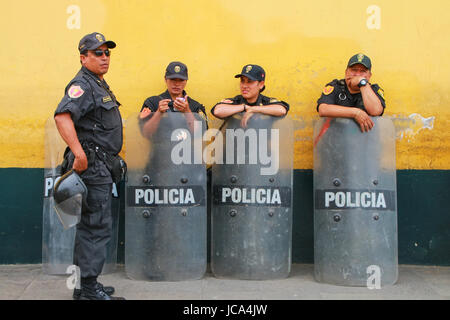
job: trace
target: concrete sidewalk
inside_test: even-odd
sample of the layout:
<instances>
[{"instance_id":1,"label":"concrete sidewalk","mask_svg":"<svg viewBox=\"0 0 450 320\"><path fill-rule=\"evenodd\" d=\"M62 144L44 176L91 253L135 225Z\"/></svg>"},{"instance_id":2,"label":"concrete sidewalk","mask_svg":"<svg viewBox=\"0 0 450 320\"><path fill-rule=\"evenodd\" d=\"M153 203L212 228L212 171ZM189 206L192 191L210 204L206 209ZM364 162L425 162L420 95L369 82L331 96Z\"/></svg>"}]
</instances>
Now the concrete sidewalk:
<instances>
[{"instance_id":1,"label":"concrete sidewalk","mask_svg":"<svg viewBox=\"0 0 450 320\"><path fill-rule=\"evenodd\" d=\"M217 279L209 271L202 280L171 282L152 282L131 280L126 276L123 265L119 265L116 272L99 277L99 281L106 285L113 285L116 290L116 295L137 300L299 300L360 299L369 300L376 299L389 300L393 299L408 300L427 299L450 300L450 267L438 267L403 265L399 266L399 278L397 284L379 289L370 290L366 288L336 286L318 283L314 280L313 265L307 264L293 264L290 276L284 280L250 281ZM31 265L0 265L0 300L72 300L72 290L67 289L66 282L69 276L53 276L43 274L41 264Z\"/></svg>"}]
</instances>

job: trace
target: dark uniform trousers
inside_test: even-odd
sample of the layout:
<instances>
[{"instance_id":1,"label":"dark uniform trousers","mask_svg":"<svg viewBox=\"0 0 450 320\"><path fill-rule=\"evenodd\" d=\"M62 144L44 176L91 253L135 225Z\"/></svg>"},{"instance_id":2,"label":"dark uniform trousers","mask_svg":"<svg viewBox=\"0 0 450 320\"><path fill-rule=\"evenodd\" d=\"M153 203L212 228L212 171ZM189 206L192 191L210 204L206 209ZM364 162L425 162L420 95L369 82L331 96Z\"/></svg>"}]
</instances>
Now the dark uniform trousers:
<instances>
[{"instance_id":1,"label":"dark uniform trousers","mask_svg":"<svg viewBox=\"0 0 450 320\"><path fill-rule=\"evenodd\" d=\"M111 213L112 191L112 184L86 184L88 190L87 205L83 206L82 211L81 220L77 227L75 239L74 254L74 264L79 266L83 278L97 277L101 273L106 257L106 247L110 240L112 231L112 218Z\"/></svg>"}]
</instances>

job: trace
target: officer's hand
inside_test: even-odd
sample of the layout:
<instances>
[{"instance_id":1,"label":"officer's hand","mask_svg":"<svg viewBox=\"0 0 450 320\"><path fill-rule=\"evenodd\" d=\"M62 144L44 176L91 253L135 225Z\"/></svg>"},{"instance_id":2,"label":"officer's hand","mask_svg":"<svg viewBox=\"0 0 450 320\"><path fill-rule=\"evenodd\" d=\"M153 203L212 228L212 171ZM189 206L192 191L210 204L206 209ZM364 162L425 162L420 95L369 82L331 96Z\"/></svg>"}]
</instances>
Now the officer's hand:
<instances>
[{"instance_id":1,"label":"officer's hand","mask_svg":"<svg viewBox=\"0 0 450 320\"><path fill-rule=\"evenodd\" d=\"M372 120L366 112L360 109L356 108L355 107L355 112L354 117L355 121L359 124L360 127L362 132L367 132L373 128L374 124Z\"/></svg>"},{"instance_id":2,"label":"officer's hand","mask_svg":"<svg viewBox=\"0 0 450 320\"><path fill-rule=\"evenodd\" d=\"M352 87L358 88L358 86L359 82L363 79L366 79L367 81L366 77L362 76L355 76L351 78L351 83Z\"/></svg>"},{"instance_id":3,"label":"officer's hand","mask_svg":"<svg viewBox=\"0 0 450 320\"><path fill-rule=\"evenodd\" d=\"M188 97L187 95L183 98L176 98L174 101L174 108L181 112L191 112L188 102Z\"/></svg>"},{"instance_id":4,"label":"officer's hand","mask_svg":"<svg viewBox=\"0 0 450 320\"><path fill-rule=\"evenodd\" d=\"M151 110L148 108L143 108L143 109L140 113L139 115L140 119L144 119L145 118L149 115L151 114Z\"/></svg>"},{"instance_id":5,"label":"officer's hand","mask_svg":"<svg viewBox=\"0 0 450 320\"><path fill-rule=\"evenodd\" d=\"M74 162L73 165L73 169L79 174L80 174L88 168L88 161L86 155L83 151L76 155L75 156Z\"/></svg>"},{"instance_id":6,"label":"officer's hand","mask_svg":"<svg viewBox=\"0 0 450 320\"><path fill-rule=\"evenodd\" d=\"M163 99L159 101L158 107L158 111L162 112L166 112L169 108L168 103L172 100L168 99Z\"/></svg>"},{"instance_id":7,"label":"officer's hand","mask_svg":"<svg viewBox=\"0 0 450 320\"><path fill-rule=\"evenodd\" d=\"M241 126L244 128L248 127L247 126L248 120L253 116L254 112L254 111L251 106L246 106L246 112L244 114L243 118L241 120Z\"/></svg>"}]
</instances>

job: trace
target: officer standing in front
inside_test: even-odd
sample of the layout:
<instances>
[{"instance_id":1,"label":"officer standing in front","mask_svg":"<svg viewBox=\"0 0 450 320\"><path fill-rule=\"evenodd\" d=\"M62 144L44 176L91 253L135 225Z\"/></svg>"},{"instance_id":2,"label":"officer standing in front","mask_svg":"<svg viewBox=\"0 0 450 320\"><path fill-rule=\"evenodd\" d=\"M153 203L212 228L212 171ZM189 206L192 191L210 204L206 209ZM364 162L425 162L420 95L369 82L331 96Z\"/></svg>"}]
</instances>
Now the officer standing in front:
<instances>
[{"instance_id":1,"label":"officer standing in front","mask_svg":"<svg viewBox=\"0 0 450 320\"><path fill-rule=\"evenodd\" d=\"M289 109L289 104L283 101L278 100L275 98L270 98L261 94L265 89L266 74L264 70L261 66L253 64L249 64L244 66L240 74L235 75L235 78L240 78L240 87L241 95L238 95L233 98L227 98L218 103L212 108L211 113L216 117L221 119L226 118L238 113L245 112L241 122L243 127L246 127L248 119L255 113L259 113L278 117L285 116Z\"/></svg>"},{"instance_id":2,"label":"officer standing in front","mask_svg":"<svg viewBox=\"0 0 450 320\"><path fill-rule=\"evenodd\" d=\"M366 132L373 128L374 123L369 116L381 116L384 112L385 105L384 92L377 84L370 84L371 72L372 65L369 57L360 53L354 55L349 59L345 73L345 78L340 80L336 79L326 85L321 96L317 102L317 110L321 117L338 117L353 118L358 124L362 132Z\"/></svg>"},{"instance_id":3,"label":"officer standing in front","mask_svg":"<svg viewBox=\"0 0 450 320\"><path fill-rule=\"evenodd\" d=\"M80 268L81 276L81 290L74 291L74 299L101 300L124 299L110 296L114 293L114 287L105 287L96 280L102 270L106 257L106 247L111 237L112 228L111 205L111 199L113 178L111 174L112 163L122 148L122 120L119 110L120 103L116 99L103 77L109 69L111 49L117 47L113 41L106 41L102 34L94 32L85 36L80 40L78 48L80 55L81 69L65 88L65 95L56 109L54 117L59 133L68 146L65 156L67 166L65 170L73 169L79 174L88 188L87 202L82 208L81 222L77 225L75 240L73 263Z\"/></svg>"}]
</instances>

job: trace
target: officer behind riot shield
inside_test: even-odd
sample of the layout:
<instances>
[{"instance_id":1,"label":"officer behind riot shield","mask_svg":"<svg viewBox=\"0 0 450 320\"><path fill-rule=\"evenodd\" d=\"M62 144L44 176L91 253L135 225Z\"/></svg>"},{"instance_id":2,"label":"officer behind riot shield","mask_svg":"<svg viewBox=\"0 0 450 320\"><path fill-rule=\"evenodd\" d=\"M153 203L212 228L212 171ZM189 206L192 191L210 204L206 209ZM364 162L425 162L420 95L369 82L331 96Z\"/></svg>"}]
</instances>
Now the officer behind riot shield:
<instances>
[{"instance_id":1,"label":"officer behind riot shield","mask_svg":"<svg viewBox=\"0 0 450 320\"><path fill-rule=\"evenodd\" d=\"M168 111L173 112L180 112L185 113L188 117L190 112L199 113L207 123L207 118L204 106L195 100L189 97L184 89L186 88L188 77L188 70L186 65L181 62L173 61L166 68L164 79L166 84L167 90L158 96L152 96L146 99L140 111L141 124L142 128L142 134L147 137L151 137L152 133L156 132L158 127L158 120L162 114Z\"/></svg>"},{"instance_id":2,"label":"officer behind riot shield","mask_svg":"<svg viewBox=\"0 0 450 320\"><path fill-rule=\"evenodd\" d=\"M180 62L172 62L167 67L165 77L167 91L159 96L150 97L144 103L139 118L132 116L128 121L126 138L127 158L130 164L126 186L126 234L125 264L127 275L134 279L161 281L170 281L196 279L201 278L206 270L207 226L206 201L206 169L202 159L202 139L206 124L205 118L198 114L204 112L204 107L186 95L184 89L188 78L186 66ZM144 163L135 159L146 159Z\"/></svg>"},{"instance_id":3,"label":"officer behind riot shield","mask_svg":"<svg viewBox=\"0 0 450 320\"><path fill-rule=\"evenodd\" d=\"M336 117L353 118L358 124L363 132L369 131L373 126L373 122L370 116L381 116L384 112L385 105L384 92L377 84L370 84L372 64L370 58L360 53L353 56L349 59L345 73L345 78L340 80L336 79L326 85L321 96L317 102L317 110L321 117Z\"/></svg>"},{"instance_id":4,"label":"officer behind riot shield","mask_svg":"<svg viewBox=\"0 0 450 320\"><path fill-rule=\"evenodd\" d=\"M326 86L318 103L317 110L322 118L314 127L314 245L315 277L317 281L339 285L376 287L395 283L398 275L395 146L395 134L392 120L373 116L383 115L385 105L382 89L369 83L372 65L370 59L361 53L350 57L343 80L336 80Z\"/></svg>"},{"instance_id":5,"label":"officer behind riot shield","mask_svg":"<svg viewBox=\"0 0 450 320\"><path fill-rule=\"evenodd\" d=\"M264 70L261 66L249 64L243 67L242 72L239 74L235 75L235 78L240 78L240 87L241 95L238 95L233 98L227 98L218 103L212 108L211 113L216 117L222 119L226 118L238 113L244 112L242 120L242 125L245 127L249 119L256 113L280 117L286 115L289 109L289 105L285 102L272 98L267 97L261 94L265 89L266 74Z\"/></svg>"},{"instance_id":6,"label":"officer behind riot shield","mask_svg":"<svg viewBox=\"0 0 450 320\"><path fill-rule=\"evenodd\" d=\"M287 277L290 271L291 258L292 210L292 159L293 134L291 121L285 117L290 106L285 102L264 96L260 93L265 89L266 74L263 68L257 65L250 64L243 67L242 72L234 77L239 78L241 95L223 100L214 106L211 112L217 117L225 119L213 143L223 142L223 146L216 146L214 163L212 167L212 227L211 268L216 277L243 279L274 279Z\"/></svg>"}]
</instances>

